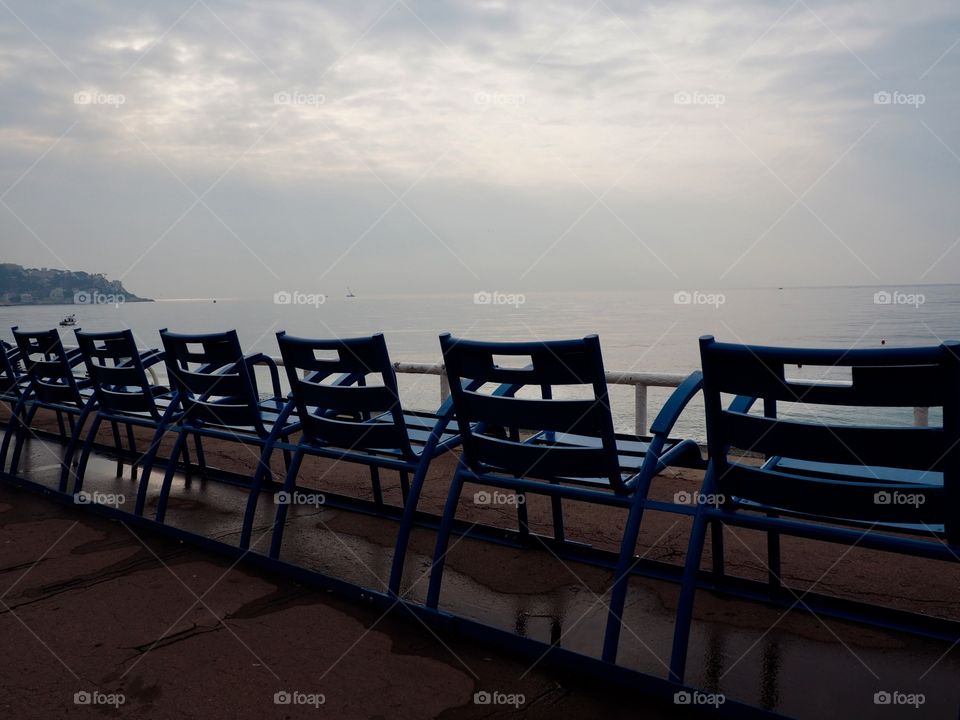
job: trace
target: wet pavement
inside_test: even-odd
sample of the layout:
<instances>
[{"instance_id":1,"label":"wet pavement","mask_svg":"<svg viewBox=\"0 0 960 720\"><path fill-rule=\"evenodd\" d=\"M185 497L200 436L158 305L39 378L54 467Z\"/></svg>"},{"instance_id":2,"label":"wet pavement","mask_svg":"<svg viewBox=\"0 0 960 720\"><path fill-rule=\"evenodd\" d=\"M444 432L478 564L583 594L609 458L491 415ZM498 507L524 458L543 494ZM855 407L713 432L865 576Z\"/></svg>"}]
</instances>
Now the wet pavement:
<instances>
[{"instance_id":1,"label":"wet pavement","mask_svg":"<svg viewBox=\"0 0 960 720\"><path fill-rule=\"evenodd\" d=\"M73 704L74 692L123 693L128 701L115 712L156 717L316 717L505 717L618 717L627 711L617 699L559 683L543 669L435 637L419 622L388 617L168 540L135 533L128 527L0 485L2 621L5 641L0 706L12 717L38 717L82 710ZM960 652L946 643L866 628L804 612L802 591L808 588L949 616L957 611L956 568L942 563L917 564L872 553L787 539L784 544L784 576L799 597L792 611L700 592L691 644L688 682L714 693L801 718L877 717L956 718L960 697ZM561 559L544 548L518 548L456 537L448 558L441 599L443 610L594 657L598 656L606 617L610 571ZM309 503L291 508L281 559L366 587L382 590L391 564L396 521ZM674 582L632 578L618 663L665 678L678 591ZM239 486L177 475L166 523L236 544L248 493ZM689 520L660 512L646 520L638 554L681 564ZM363 469L308 460L301 475L305 490L337 492L370 499L369 481ZM126 467L118 479L114 460L95 455L84 488L99 499L131 508L136 488ZM615 549L623 519L598 515L609 510L580 506L569 509L568 526L577 539ZM423 601L431 565L434 532L419 528L412 538L404 581L406 598ZM740 530L728 540L729 569L763 578L762 538ZM59 446L34 440L29 444L21 475L55 487ZM438 511L453 464L445 458L429 477L422 507ZM513 509L474 507L467 492L460 517L515 526ZM258 505L254 549L267 549L275 507L267 493ZM472 694L484 690L525 695L521 709L475 705ZM276 691L326 696L321 709L273 704ZM248 459L233 447L211 446L207 461L236 469ZM696 487L697 473L666 475L656 496ZM530 506L533 529L549 530L549 507ZM672 716L681 708L645 705L643 717ZM384 474L387 501L399 502L399 483ZM148 512L155 508L160 472L153 472Z\"/></svg>"}]
</instances>

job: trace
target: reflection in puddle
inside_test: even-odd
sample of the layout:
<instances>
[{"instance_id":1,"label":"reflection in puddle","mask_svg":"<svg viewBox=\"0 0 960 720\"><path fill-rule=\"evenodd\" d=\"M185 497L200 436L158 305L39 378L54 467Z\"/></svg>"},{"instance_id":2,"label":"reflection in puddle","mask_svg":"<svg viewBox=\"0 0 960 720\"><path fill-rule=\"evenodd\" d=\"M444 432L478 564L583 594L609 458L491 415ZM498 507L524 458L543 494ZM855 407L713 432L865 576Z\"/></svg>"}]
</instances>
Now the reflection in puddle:
<instances>
[{"instance_id":1,"label":"reflection in puddle","mask_svg":"<svg viewBox=\"0 0 960 720\"><path fill-rule=\"evenodd\" d=\"M780 703L779 683L781 666L780 645L777 638L769 638L764 643L762 656L760 680L760 690L761 706L767 709L776 708Z\"/></svg>"},{"instance_id":2,"label":"reflection in puddle","mask_svg":"<svg viewBox=\"0 0 960 720\"><path fill-rule=\"evenodd\" d=\"M561 621L560 617L554 615L536 614L532 614L520 611L516 618L515 632L522 637L528 637L528 621L532 619L547 620L549 625L549 644L554 645L559 645L563 636Z\"/></svg>"}]
</instances>

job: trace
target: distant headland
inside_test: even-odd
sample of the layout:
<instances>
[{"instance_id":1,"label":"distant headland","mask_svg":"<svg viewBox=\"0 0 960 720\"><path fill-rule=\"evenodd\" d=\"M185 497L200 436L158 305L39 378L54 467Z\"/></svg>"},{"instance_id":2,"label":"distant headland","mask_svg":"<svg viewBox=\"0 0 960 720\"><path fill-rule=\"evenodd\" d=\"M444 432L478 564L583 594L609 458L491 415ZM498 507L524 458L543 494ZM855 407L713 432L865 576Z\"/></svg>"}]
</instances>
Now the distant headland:
<instances>
[{"instance_id":1,"label":"distant headland","mask_svg":"<svg viewBox=\"0 0 960 720\"><path fill-rule=\"evenodd\" d=\"M0 263L0 305L99 304L115 304L127 302L152 302L152 299L139 297L126 290L120 281L109 281L105 275L46 268L27 268L11 263Z\"/></svg>"}]
</instances>

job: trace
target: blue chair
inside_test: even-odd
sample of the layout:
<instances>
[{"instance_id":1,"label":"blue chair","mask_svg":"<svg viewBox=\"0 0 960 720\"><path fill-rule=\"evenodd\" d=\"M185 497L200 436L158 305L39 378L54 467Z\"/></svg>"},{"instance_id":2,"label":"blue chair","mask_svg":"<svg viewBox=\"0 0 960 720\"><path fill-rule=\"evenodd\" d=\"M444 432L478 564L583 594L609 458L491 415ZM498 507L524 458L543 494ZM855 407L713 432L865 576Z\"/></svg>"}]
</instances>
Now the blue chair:
<instances>
[{"instance_id":1,"label":"blue chair","mask_svg":"<svg viewBox=\"0 0 960 720\"><path fill-rule=\"evenodd\" d=\"M448 402L437 415L404 410L399 397L396 376L383 335L345 339L319 340L294 337L280 331L277 338L302 431L284 481L283 492L290 493L295 487L296 477L305 454L366 465L370 468L373 502L378 512L390 511L383 501L379 470L386 469L398 472L404 505L401 528L394 557L393 576L389 585L398 589L408 539L421 487L431 460L459 444L459 433ZM278 504L270 555L275 558L279 555L289 505ZM252 492L248 516L252 517L256 502L256 492ZM444 426L436 428L441 417ZM409 484L413 474L413 492Z\"/></svg>"},{"instance_id":2,"label":"blue chair","mask_svg":"<svg viewBox=\"0 0 960 720\"><path fill-rule=\"evenodd\" d=\"M20 361L19 351L16 347L5 341L0 341L0 400L12 404L16 404L20 397L26 382L22 363Z\"/></svg>"},{"instance_id":3,"label":"blue chair","mask_svg":"<svg viewBox=\"0 0 960 720\"><path fill-rule=\"evenodd\" d=\"M12 414L21 407L21 400L28 386L29 382L23 368L18 348L4 341L0 341L0 400L8 405ZM0 445L0 469L5 467L9 445L19 426L19 422L17 418L12 417L5 425L3 441Z\"/></svg>"},{"instance_id":4,"label":"blue chair","mask_svg":"<svg viewBox=\"0 0 960 720\"><path fill-rule=\"evenodd\" d=\"M270 460L275 446L279 440L289 441L289 435L299 430L299 424L290 418L294 406L282 397L278 369L274 361L263 353L244 355L236 331L206 334L177 334L162 328L160 332L168 380L176 396L179 417L169 428L178 434L170 458L179 458L188 436L217 438L259 448L260 452L250 487L259 487L264 477L271 476ZM171 462L167 467L159 496L156 520L163 523L177 462ZM255 371L256 365L265 365L270 373L272 395L261 399ZM137 507L141 512L146 495L146 483L141 483ZM251 531L245 518L242 536L248 539ZM290 452L284 448L283 454L286 467L290 465ZM200 469L207 469L198 443Z\"/></svg>"},{"instance_id":5,"label":"blue chair","mask_svg":"<svg viewBox=\"0 0 960 720\"><path fill-rule=\"evenodd\" d=\"M780 584L780 538L782 534L954 562L960 549L960 366L955 343L923 348L838 350L773 348L719 343L709 336L700 339L709 457L702 490L691 533L677 615L671 664L671 680L683 682L695 594L708 525L712 526L713 580L723 590L723 527L741 527L768 533L769 600L791 593ZM866 424L844 424L829 415L781 417L780 403L877 409L943 407L941 427L915 427L910 423L890 424L896 418L882 418ZM828 383L786 378L786 367L798 365L850 369L850 382ZM860 603L856 607L844 606L843 617L904 629L903 615ZM746 462L735 450L756 452L767 460L760 466ZM720 394L737 395L733 405L724 410ZM762 401L762 412L749 412L754 401ZM815 596L803 602L812 608ZM899 502L897 498L915 499L912 503Z\"/></svg>"},{"instance_id":6,"label":"blue chair","mask_svg":"<svg viewBox=\"0 0 960 720\"><path fill-rule=\"evenodd\" d=\"M443 334L440 342L464 449L451 485L439 529L426 603L431 610L438 607L445 558L454 519L464 483L511 490L524 499L527 492L551 498L554 541L564 543L563 499L623 508L629 512L617 562L604 647L604 659L615 660L625 596L647 493L653 476L670 464L700 464L700 450L694 441L670 439L669 434L679 414L700 388L700 373L695 373L675 392L654 423L652 438L618 435L614 430L599 339L595 334L582 339L544 342L483 342L459 339ZM521 539L533 537L527 523L526 505L518 496L517 511ZM590 397L582 399L554 398L554 389L580 386ZM517 359L524 367L499 366L500 357ZM516 397L523 387L534 388L539 398Z\"/></svg>"},{"instance_id":7,"label":"blue chair","mask_svg":"<svg viewBox=\"0 0 960 720\"><path fill-rule=\"evenodd\" d=\"M131 463L131 476L135 479L138 466L140 470L140 490L145 491L162 437L176 417L177 404L171 389L151 381L147 370L163 361L163 353L156 349L140 351L130 330L94 333L77 330L76 335L80 353L86 366L96 399L96 412L80 454L73 492L81 492L85 472L98 430L103 421L110 422L115 429L120 422L126 426L128 449L133 459ZM138 453L133 427L146 427L154 430L154 436L145 453ZM122 463L118 461L118 478L122 470ZM115 435L115 443L120 451L119 437ZM142 512L142 504L138 502L137 513ZM183 459L189 465L189 455L185 454Z\"/></svg>"},{"instance_id":8,"label":"blue chair","mask_svg":"<svg viewBox=\"0 0 960 720\"><path fill-rule=\"evenodd\" d=\"M28 332L12 328L19 355L19 361L23 363L28 382L12 412L11 423L14 430L8 429L0 455L0 468L5 462L11 436L16 439L8 473L16 476L22 451L29 434L31 422L40 408L57 412L60 435L67 438L66 449L61 461L60 492L66 492L69 471L72 465L78 437L94 405L94 394L89 379L77 375L76 370L83 362L78 350L67 352L64 348L57 330ZM70 430L66 431L62 419L65 415L68 419Z\"/></svg>"}]
</instances>

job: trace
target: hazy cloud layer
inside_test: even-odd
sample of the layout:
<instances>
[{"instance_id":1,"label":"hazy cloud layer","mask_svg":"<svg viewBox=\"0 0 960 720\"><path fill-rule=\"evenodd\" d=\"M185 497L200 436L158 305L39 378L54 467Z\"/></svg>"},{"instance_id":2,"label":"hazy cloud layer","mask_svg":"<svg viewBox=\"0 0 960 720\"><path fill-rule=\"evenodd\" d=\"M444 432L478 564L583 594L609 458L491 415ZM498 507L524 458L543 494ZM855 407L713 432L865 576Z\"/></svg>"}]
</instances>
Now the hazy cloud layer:
<instances>
[{"instance_id":1,"label":"hazy cloud layer","mask_svg":"<svg viewBox=\"0 0 960 720\"><path fill-rule=\"evenodd\" d=\"M283 287L339 292L345 283L367 291L439 292L456 288L517 289L955 281L960 269L960 117L960 8L950 2L741 2L640 3L626 2L271 2L3 2L0 9L0 256L21 264L105 271L140 293L157 296L264 295Z\"/></svg>"}]
</instances>

